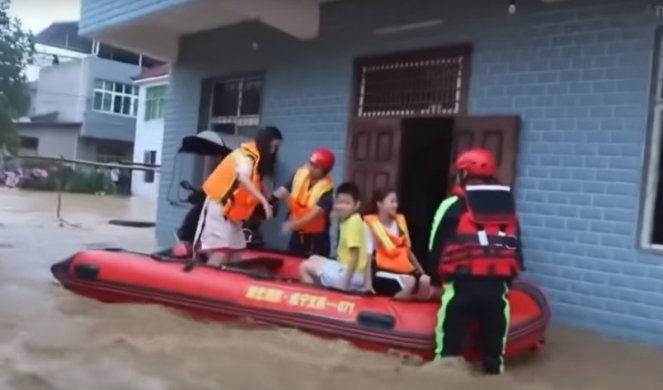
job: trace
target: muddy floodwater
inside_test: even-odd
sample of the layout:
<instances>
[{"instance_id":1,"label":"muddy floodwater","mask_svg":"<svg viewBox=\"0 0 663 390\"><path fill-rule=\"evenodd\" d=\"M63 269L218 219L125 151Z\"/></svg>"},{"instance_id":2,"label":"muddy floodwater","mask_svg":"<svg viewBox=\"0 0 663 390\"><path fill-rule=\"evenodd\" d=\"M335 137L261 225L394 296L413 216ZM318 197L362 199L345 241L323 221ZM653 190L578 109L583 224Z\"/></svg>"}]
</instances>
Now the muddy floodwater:
<instances>
[{"instance_id":1,"label":"muddy floodwater","mask_svg":"<svg viewBox=\"0 0 663 390\"><path fill-rule=\"evenodd\" d=\"M549 389L608 390L615 389L660 390L663 386L663 351L604 338L593 334L556 325L550 331L548 344L541 354L509 367L506 374L498 378L485 378L467 371L446 371L390 356L361 351L341 341L327 341L293 330L247 330L215 323L198 322L165 307L104 304L74 295L57 285L48 271L51 264L83 248L118 247L147 251L155 249L152 229L123 228L106 224L112 218L153 219L154 205L149 201L95 196L65 195L62 214L66 221L79 226L60 226L55 217L56 198L54 194L22 192L0 188L0 390L19 389L118 390L194 390L198 389L249 390L436 389L474 389L545 390Z\"/></svg>"}]
</instances>

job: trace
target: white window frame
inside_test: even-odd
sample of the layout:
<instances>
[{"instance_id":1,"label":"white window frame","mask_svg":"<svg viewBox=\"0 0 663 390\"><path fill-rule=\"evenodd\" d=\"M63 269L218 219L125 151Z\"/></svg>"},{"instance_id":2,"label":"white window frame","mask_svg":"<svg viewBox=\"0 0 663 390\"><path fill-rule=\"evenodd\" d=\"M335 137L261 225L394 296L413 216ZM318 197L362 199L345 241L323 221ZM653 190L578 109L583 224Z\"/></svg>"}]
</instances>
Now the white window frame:
<instances>
[{"instance_id":1,"label":"white window frame","mask_svg":"<svg viewBox=\"0 0 663 390\"><path fill-rule=\"evenodd\" d=\"M162 85L146 86L145 89L145 108L144 119L146 122L150 121L163 119L165 114L165 103L167 92L167 84L160 84ZM151 91L155 93L155 96L150 96ZM157 94L158 91L161 94Z\"/></svg>"},{"instance_id":2,"label":"white window frame","mask_svg":"<svg viewBox=\"0 0 663 390\"><path fill-rule=\"evenodd\" d=\"M644 192L644 203L642 213L642 226L640 234L640 246L644 249L659 251L663 252L663 244L657 244L653 242L652 235L654 230L655 218L656 199L658 195L658 184L660 179L659 162L662 157L663 119L663 34L659 39L658 60L656 74L656 81L655 95L653 103L652 134L649 142L647 174L646 176Z\"/></svg>"},{"instance_id":3,"label":"white window frame","mask_svg":"<svg viewBox=\"0 0 663 390\"><path fill-rule=\"evenodd\" d=\"M143 163L148 164L155 165L157 160L158 151L154 150L143 150ZM156 182L156 171L145 171L143 181L148 184L152 184ZM150 174L152 175L150 180L147 179L150 178Z\"/></svg>"},{"instance_id":4,"label":"white window frame","mask_svg":"<svg viewBox=\"0 0 663 390\"><path fill-rule=\"evenodd\" d=\"M138 87L129 83L100 79L95 79L92 104L93 111L106 114L135 118L137 116L138 100ZM114 111L114 102L116 97L120 97L122 100L120 111L119 113ZM129 114L122 113L126 97L130 98L130 103ZM98 109L95 104L97 94L101 94L101 105ZM104 102L107 98L110 99L110 110L104 109ZM114 91L117 84L122 85L122 92ZM101 87L97 86L101 82ZM125 92L129 88L129 93Z\"/></svg>"},{"instance_id":5,"label":"white window frame","mask_svg":"<svg viewBox=\"0 0 663 390\"><path fill-rule=\"evenodd\" d=\"M259 127L261 122L262 104L263 103L262 96L264 90L265 80L264 75L251 75L246 76L224 79L212 82L210 97L209 112L209 128L212 129L217 124L233 124L235 128L233 135L244 136L242 129ZM228 116L213 116L214 95L215 87L220 84L234 83L239 82L238 95L238 101L236 115ZM260 106L258 109L258 114L252 115L241 115L243 87L245 82L260 80L262 84L260 92L261 98Z\"/></svg>"}]
</instances>

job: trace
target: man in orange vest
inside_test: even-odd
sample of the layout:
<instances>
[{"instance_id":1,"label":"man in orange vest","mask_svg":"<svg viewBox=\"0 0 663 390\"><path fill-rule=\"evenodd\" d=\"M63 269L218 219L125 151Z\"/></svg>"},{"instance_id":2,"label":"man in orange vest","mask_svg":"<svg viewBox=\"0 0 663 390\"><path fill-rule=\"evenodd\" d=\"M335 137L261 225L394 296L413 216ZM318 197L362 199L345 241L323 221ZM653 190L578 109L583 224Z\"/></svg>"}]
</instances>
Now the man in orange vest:
<instances>
[{"instance_id":1,"label":"man in orange vest","mask_svg":"<svg viewBox=\"0 0 663 390\"><path fill-rule=\"evenodd\" d=\"M456 161L457 179L452 195L441 203L435 215L429 242L429 261L439 262L439 276L444 285L436 330L436 343L435 358L441 362L454 364L459 361L465 332L472 318L479 322L484 371L487 374L500 374L503 370L503 359L510 318L508 295L510 283L524 269L515 203L510 187L499 185L496 179L496 159L490 151L483 149L474 149L462 153Z\"/></svg>"},{"instance_id":2,"label":"man in orange vest","mask_svg":"<svg viewBox=\"0 0 663 390\"><path fill-rule=\"evenodd\" d=\"M318 255L326 257L330 256L329 216L333 206L333 192L334 184L329 175L335 163L335 157L332 151L326 148L317 148L311 155L307 164L299 168L288 183L275 191L274 196L279 199L287 198L290 214L290 219L284 223L283 230L286 234L292 232L288 247L289 251L304 256Z\"/></svg>"}]
</instances>

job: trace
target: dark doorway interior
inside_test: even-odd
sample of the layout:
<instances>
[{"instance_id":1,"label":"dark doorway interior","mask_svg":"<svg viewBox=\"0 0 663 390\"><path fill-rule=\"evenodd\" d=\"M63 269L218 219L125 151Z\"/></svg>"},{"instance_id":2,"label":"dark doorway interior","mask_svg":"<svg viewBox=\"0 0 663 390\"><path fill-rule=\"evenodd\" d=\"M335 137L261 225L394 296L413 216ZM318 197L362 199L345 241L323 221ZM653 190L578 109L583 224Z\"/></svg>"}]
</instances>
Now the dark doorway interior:
<instances>
[{"instance_id":1,"label":"dark doorway interior","mask_svg":"<svg viewBox=\"0 0 663 390\"><path fill-rule=\"evenodd\" d=\"M663 180L659 179L657 187L656 200L654 206L654 215L652 231L652 243L654 244L663 245ZM660 158L658 166L659 177L663 172L663 158Z\"/></svg>"},{"instance_id":2,"label":"dark doorway interior","mask_svg":"<svg viewBox=\"0 0 663 390\"><path fill-rule=\"evenodd\" d=\"M424 267L429 270L427 262L427 252L430 229L434 214L440 202L446 197L453 129L453 118L420 118L415 119L404 119L403 124L403 133L401 147L400 188L399 195L401 212L406 216L410 230L412 241L413 251Z\"/></svg>"}]
</instances>

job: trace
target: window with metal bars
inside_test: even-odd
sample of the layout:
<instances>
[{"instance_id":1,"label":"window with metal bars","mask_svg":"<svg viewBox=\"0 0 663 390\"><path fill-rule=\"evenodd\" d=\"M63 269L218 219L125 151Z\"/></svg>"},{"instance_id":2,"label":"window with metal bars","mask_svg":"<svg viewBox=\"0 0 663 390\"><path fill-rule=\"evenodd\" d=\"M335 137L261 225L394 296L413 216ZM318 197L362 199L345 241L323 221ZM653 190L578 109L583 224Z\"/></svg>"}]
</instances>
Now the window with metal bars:
<instances>
[{"instance_id":1,"label":"window with metal bars","mask_svg":"<svg viewBox=\"0 0 663 390\"><path fill-rule=\"evenodd\" d=\"M466 97L466 81L468 77L468 56L464 54L430 56L418 59L410 58L398 59L393 57L383 61L370 60L359 66L358 104L357 115L361 117L412 116L438 116L455 115L463 111Z\"/></svg>"},{"instance_id":2,"label":"window with metal bars","mask_svg":"<svg viewBox=\"0 0 663 390\"><path fill-rule=\"evenodd\" d=\"M260 115L263 80L261 76L235 78L214 83L212 87L209 128L224 134L229 134L253 137L260 124Z\"/></svg>"}]
</instances>

